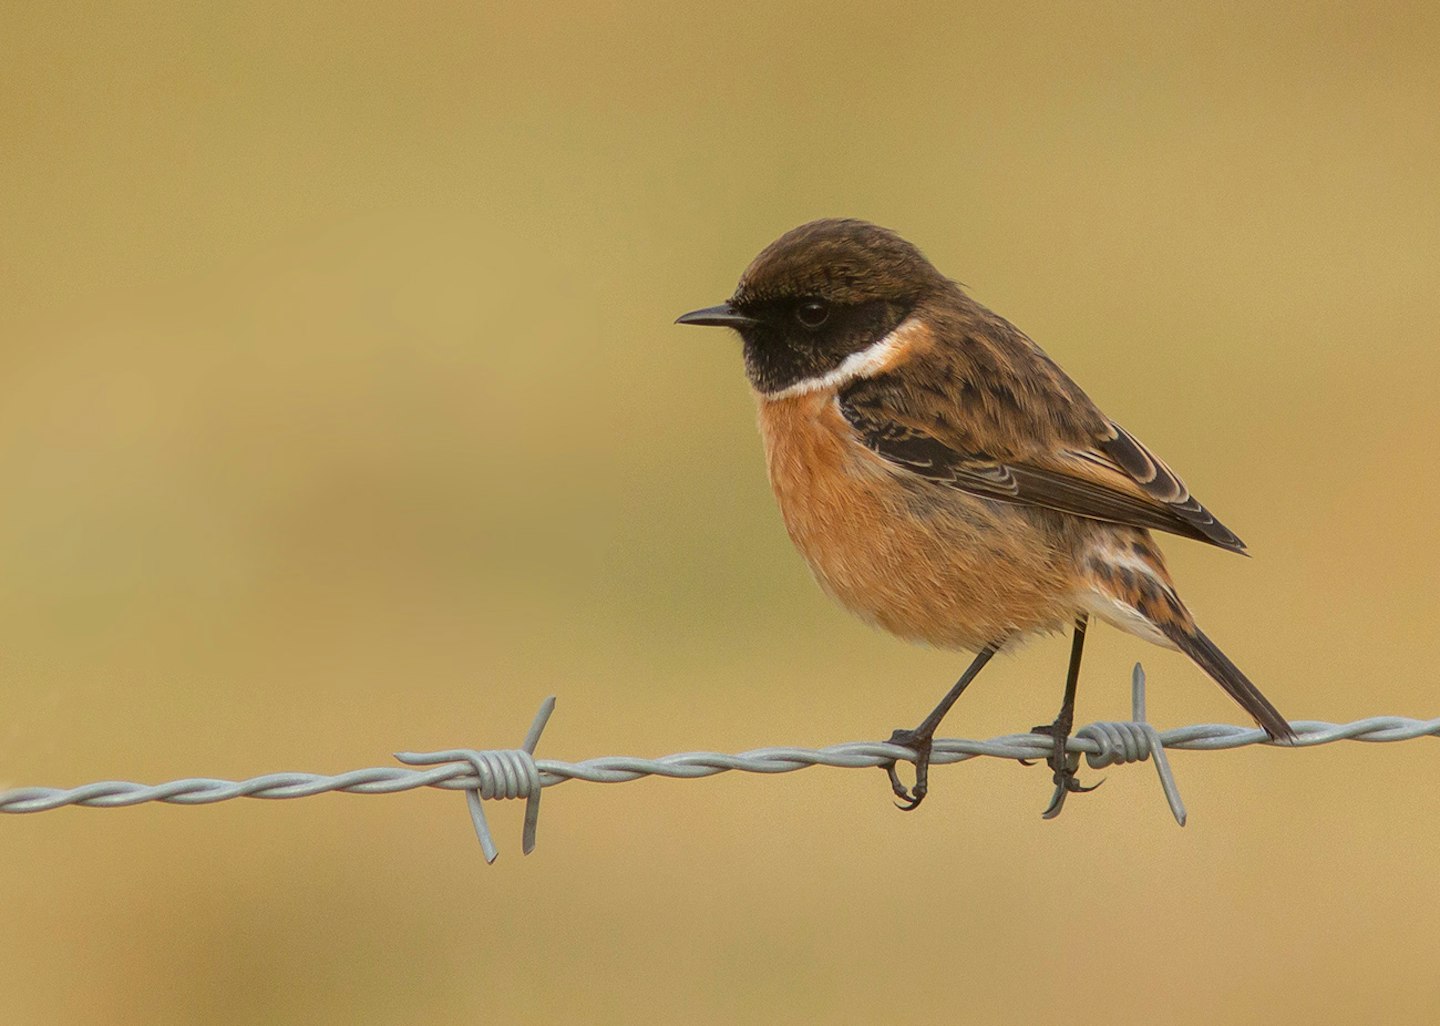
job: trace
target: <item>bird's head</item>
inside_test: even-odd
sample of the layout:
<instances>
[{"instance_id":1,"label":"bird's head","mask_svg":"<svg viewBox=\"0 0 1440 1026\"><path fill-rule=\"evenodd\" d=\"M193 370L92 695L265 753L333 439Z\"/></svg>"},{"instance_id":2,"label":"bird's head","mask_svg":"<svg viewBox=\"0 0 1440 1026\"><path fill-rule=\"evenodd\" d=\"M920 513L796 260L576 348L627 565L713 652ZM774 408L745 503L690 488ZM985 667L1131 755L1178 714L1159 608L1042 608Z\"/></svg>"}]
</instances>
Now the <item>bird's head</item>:
<instances>
[{"instance_id":1,"label":"bird's head","mask_svg":"<svg viewBox=\"0 0 1440 1026\"><path fill-rule=\"evenodd\" d=\"M847 357L866 349L893 331L927 293L950 284L914 246L889 229L854 219L823 219L794 228L764 249L746 269L733 296L723 304L683 314L676 323L732 327L743 339L747 372L755 390L769 395L835 370Z\"/></svg>"}]
</instances>

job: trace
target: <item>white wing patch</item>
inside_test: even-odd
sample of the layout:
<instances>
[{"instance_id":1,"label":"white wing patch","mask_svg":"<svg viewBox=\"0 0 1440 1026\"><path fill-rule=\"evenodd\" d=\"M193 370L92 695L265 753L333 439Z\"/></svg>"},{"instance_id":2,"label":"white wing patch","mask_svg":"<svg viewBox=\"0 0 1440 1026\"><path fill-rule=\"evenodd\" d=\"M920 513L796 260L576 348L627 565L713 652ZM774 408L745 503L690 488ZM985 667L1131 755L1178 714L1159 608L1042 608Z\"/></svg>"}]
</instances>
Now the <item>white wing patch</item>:
<instances>
[{"instance_id":1,"label":"white wing patch","mask_svg":"<svg viewBox=\"0 0 1440 1026\"><path fill-rule=\"evenodd\" d=\"M1076 598L1084 610L1125 631L1157 645L1172 649L1176 647L1159 628L1134 607L1115 595L1099 581L1095 581ZM1081 563L1092 561L1142 574L1167 593L1174 594L1169 584L1156 573L1153 566L1128 548L1102 544L1091 549Z\"/></svg>"}]
</instances>

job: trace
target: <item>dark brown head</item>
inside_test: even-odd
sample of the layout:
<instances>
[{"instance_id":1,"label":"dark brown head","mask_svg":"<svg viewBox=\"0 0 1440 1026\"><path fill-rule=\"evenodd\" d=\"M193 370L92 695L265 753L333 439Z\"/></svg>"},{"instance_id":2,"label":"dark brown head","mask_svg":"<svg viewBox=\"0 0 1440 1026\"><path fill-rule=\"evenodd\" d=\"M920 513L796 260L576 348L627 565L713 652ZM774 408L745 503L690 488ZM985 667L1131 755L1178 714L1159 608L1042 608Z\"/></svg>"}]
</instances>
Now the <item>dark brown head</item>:
<instances>
[{"instance_id":1,"label":"dark brown head","mask_svg":"<svg viewBox=\"0 0 1440 1026\"><path fill-rule=\"evenodd\" d=\"M761 393L773 393L834 370L849 356L873 345L899 325L924 295L950 284L915 247L892 231L857 219L825 219L802 225L780 237L757 256L744 273L732 298L722 305L684 314L676 323L734 327L743 337L746 368L752 384Z\"/></svg>"}]
</instances>

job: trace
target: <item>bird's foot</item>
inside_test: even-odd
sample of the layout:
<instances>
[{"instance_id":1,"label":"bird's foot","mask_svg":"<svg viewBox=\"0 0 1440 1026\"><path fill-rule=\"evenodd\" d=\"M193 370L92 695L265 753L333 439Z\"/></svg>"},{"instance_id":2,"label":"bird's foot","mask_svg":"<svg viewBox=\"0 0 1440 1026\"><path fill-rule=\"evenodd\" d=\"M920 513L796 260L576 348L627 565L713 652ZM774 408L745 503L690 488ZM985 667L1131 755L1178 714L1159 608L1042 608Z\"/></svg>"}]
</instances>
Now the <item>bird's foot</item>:
<instances>
[{"instance_id":1,"label":"bird's foot","mask_svg":"<svg viewBox=\"0 0 1440 1026\"><path fill-rule=\"evenodd\" d=\"M1058 722L1050 724L1033 727L1031 733L1052 738L1052 751L1045 761L1052 771L1055 788L1051 801L1041 816L1045 819L1052 819L1058 816L1062 810L1066 799L1070 793L1087 793L1099 787L1103 780L1094 785L1085 786L1080 783L1076 775L1080 760L1080 753L1065 751L1069 735L1069 725Z\"/></svg>"},{"instance_id":2,"label":"bird's foot","mask_svg":"<svg viewBox=\"0 0 1440 1026\"><path fill-rule=\"evenodd\" d=\"M912 789L907 789L900 779L893 761L885 767L893 793L900 800L895 804L903 811L912 811L920 805L928 792L928 771L931 755L933 731L925 732L914 730L899 729L894 731L888 743L914 750L915 783Z\"/></svg>"}]
</instances>

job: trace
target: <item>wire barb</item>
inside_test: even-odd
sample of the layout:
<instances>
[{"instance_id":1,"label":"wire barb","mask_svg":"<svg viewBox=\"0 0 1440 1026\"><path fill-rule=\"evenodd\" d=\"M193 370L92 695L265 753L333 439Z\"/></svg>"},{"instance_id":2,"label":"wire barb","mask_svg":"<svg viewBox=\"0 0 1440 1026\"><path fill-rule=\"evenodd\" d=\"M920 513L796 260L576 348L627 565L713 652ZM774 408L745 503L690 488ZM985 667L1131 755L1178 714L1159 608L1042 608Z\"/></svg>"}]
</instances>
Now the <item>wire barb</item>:
<instances>
[{"instance_id":1,"label":"wire barb","mask_svg":"<svg viewBox=\"0 0 1440 1026\"><path fill-rule=\"evenodd\" d=\"M399 762L414 766L462 764L472 770L476 779L475 786L466 788L465 795L473 826L487 862L493 864L498 857L498 850L491 835L483 807L483 800L526 798L527 803L523 829L522 852L528 856L535 848L541 790L544 785L533 757L534 750L555 706L556 698L550 695L542 703L520 749L486 750L455 749L428 753L400 752L394 756Z\"/></svg>"},{"instance_id":2,"label":"wire barb","mask_svg":"<svg viewBox=\"0 0 1440 1026\"><path fill-rule=\"evenodd\" d=\"M1075 737L1093 742L1097 750L1086 752L1085 757L1091 768L1098 769L1113 765L1144 761L1153 758L1164 794L1177 824L1183 827L1186 823L1187 813L1171 770L1160 733L1146 721L1145 698L1146 677L1142 665L1137 662L1132 671L1132 721L1094 722L1076 732Z\"/></svg>"}]
</instances>

